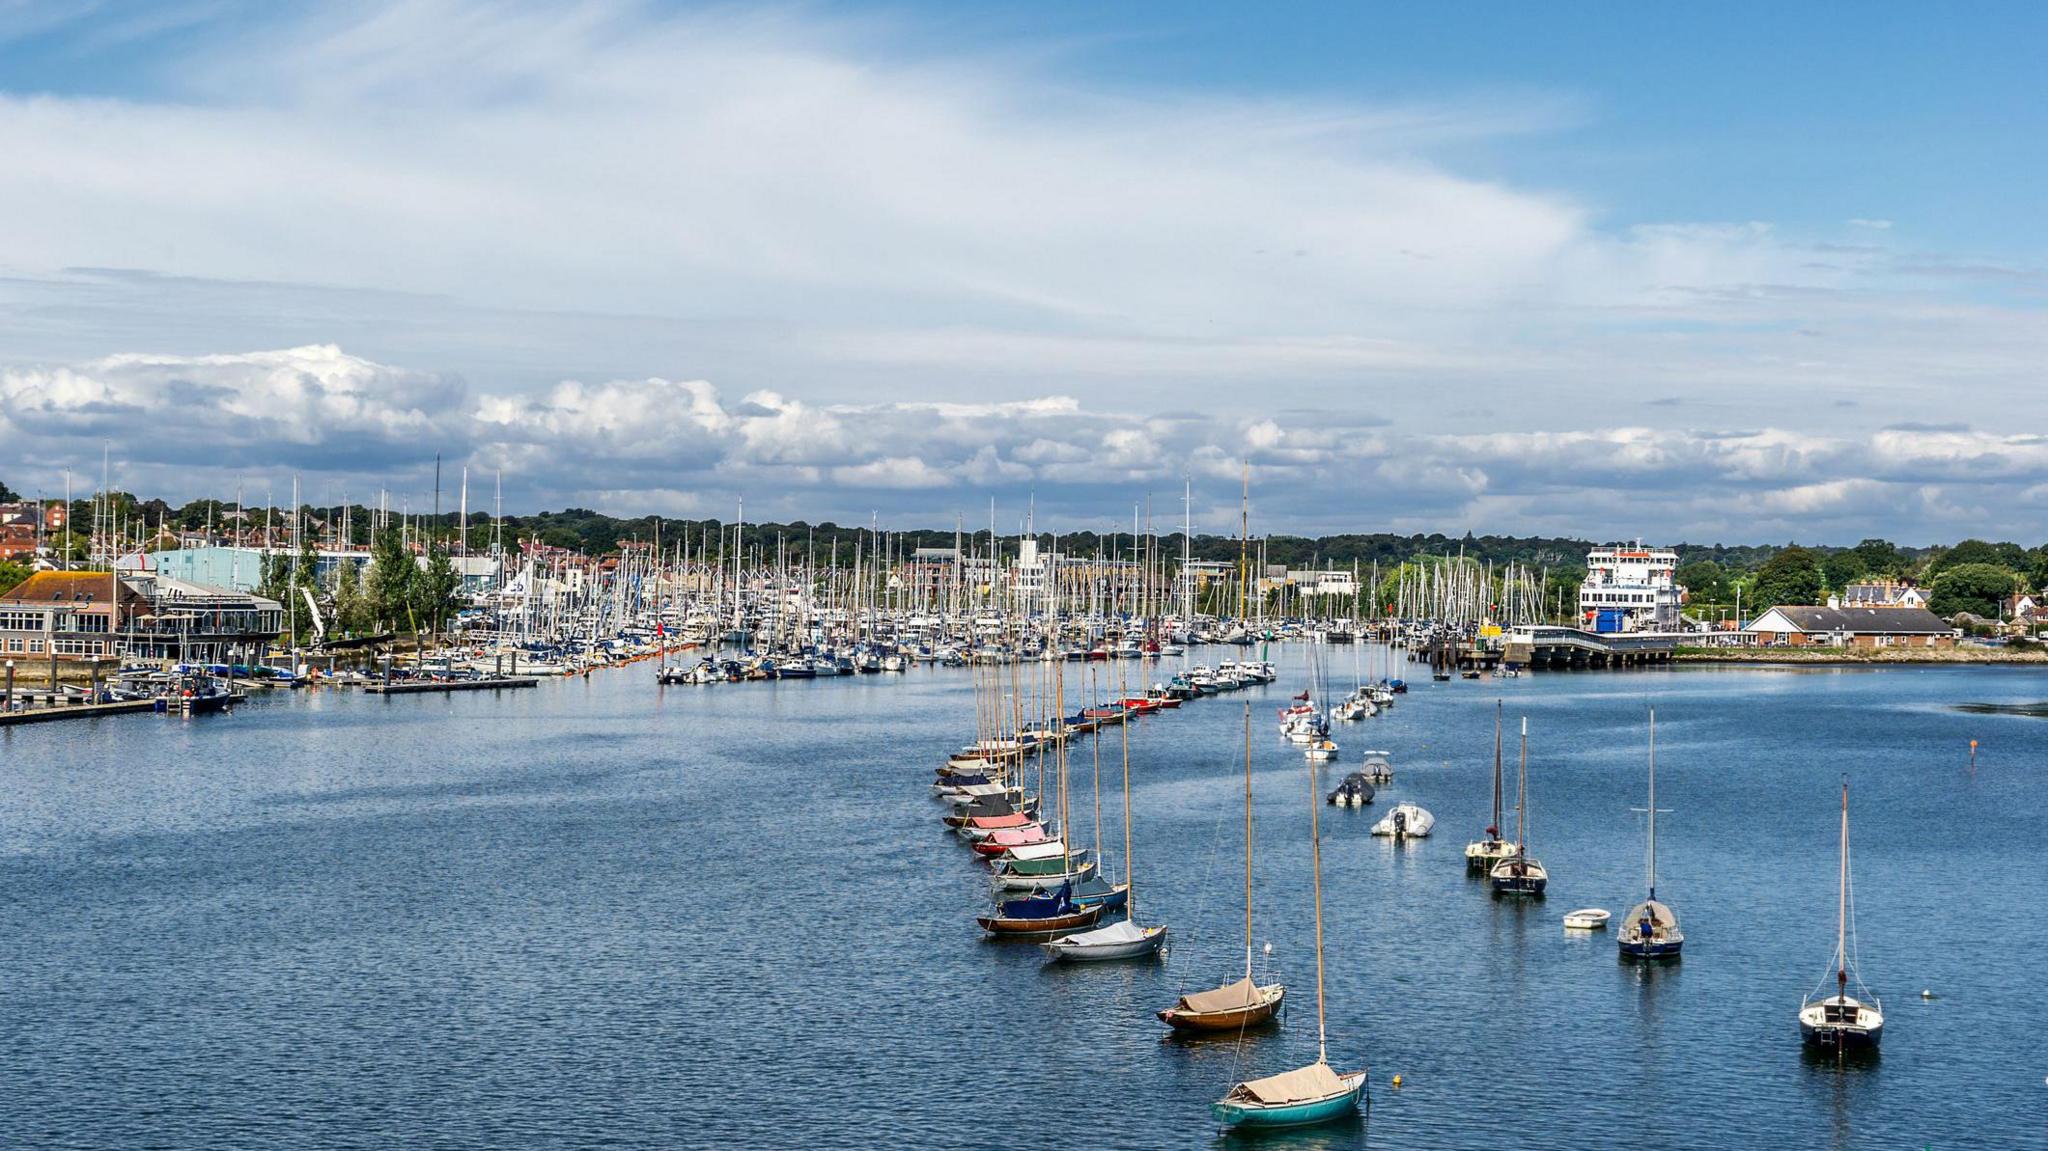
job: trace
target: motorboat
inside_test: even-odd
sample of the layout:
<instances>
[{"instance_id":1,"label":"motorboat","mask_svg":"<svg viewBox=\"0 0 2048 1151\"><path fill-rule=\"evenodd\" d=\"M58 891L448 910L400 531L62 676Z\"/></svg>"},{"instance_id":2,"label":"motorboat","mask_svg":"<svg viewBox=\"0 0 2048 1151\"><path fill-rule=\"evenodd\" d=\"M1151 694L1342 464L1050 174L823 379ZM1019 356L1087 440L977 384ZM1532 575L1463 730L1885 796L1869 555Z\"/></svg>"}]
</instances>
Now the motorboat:
<instances>
[{"instance_id":1,"label":"motorboat","mask_svg":"<svg viewBox=\"0 0 2048 1151\"><path fill-rule=\"evenodd\" d=\"M1370 829L1371 835L1404 839L1428 837L1434 825L1434 816L1425 809L1413 803L1404 802L1395 806Z\"/></svg>"},{"instance_id":2,"label":"motorboat","mask_svg":"<svg viewBox=\"0 0 2048 1151\"><path fill-rule=\"evenodd\" d=\"M1326 801L1332 805L1359 807L1372 804L1376 791L1363 772L1354 772L1344 778L1337 787L1330 792Z\"/></svg>"}]
</instances>

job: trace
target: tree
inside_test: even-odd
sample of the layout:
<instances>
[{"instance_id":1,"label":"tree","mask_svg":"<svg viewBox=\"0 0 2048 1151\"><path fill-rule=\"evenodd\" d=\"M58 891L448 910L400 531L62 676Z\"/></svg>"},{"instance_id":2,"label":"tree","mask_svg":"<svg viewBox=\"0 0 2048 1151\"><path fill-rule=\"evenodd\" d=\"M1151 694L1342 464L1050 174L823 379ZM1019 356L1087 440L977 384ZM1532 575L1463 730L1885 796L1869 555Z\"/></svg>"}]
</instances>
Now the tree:
<instances>
[{"instance_id":1,"label":"tree","mask_svg":"<svg viewBox=\"0 0 2048 1151\"><path fill-rule=\"evenodd\" d=\"M397 529L387 529L373 541L368 594L368 607L377 627L384 630L399 630L412 626L408 621L408 609L411 605L413 584L419 575L419 569Z\"/></svg>"},{"instance_id":2,"label":"tree","mask_svg":"<svg viewBox=\"0 0 2048 1151\"><path fill-rule=\"evenodd\" d=\"M413 582L415 626L439 633L459 608L460 576L455 570L445 549L434 548L428 564Z\"/></svg>"},{"instance_id":3,"label":"tree","mask_svg":"<svg viewBox=\"0 0 2048 1151\"><path fill-rule=\"evenodd\" d=\"M1838 592L1851 583L1865 575L1868 570L1862 556L1852 549L1829 554L1820 564L1829 589Z\"/></svg>"},{"instance_id":4,"label":"tree","mask_svg":"<svg viewBox=\"0 0 2048 1151\"><path fill-rule=\"evenodd\" d=\"M1896 577L1904 571L1907 561L1895 545L1886 540L1875 538L1865 538L1852 551L1862 560L1865 575L1880 577Z\"/></svg>"},{"instance_id":5,"label":"tree","mask_svg":"<svg viewBox=\"0 0 2048 1151\"><path fill-rule=\"evenodd\" d=\"M1933 581L1930 608L1937 614L1948 618L1962 611L1986 618L1995 618L1999 615L2001 602L2018 587L2019 576L2010 569L1996 564L1970 563L1943 568Z\"/></svg>"},{"instance_id":6,"label":"tree","mask_svg":"<svg viewBox=\"0 0 2048 1151\"><path fill-rule=\"evenodd\" d=\"M1934 558L1929 567L1930 574L1937 574L1949 568L1965 565L1989 564L2015 569L2025 567L2028 554L2015 543L1990 543L1977 539L1966 539Z\"/></svg>"},{"instance_id":7,"label":"tree","mask_svg":"<svg viewBox=\"0 0 2048 1151\"><path fill-rule=\"evenodd\" d=\"M1753 597L1758 611L1770 606L1814 604L1819 600L1823 582L1823 576L1816 556L1809 550L1794 544L1774 554L1756 573Z\"/></svg>"},{"instance_id":8,"label":"tree","mask_svg":"<svg viewBox=\"0 0 2048 1151\"><path fill-rule=\"evenodd\" d=\"M1687 564L1677 569L1674 575L1675 581L1688 590L1692 602L1702 604L1719 604L1729 602L1732 590L1728 581L1727 574L1721 566L1713 561L1703 560Z\"/></svg>"},{"instance_id":9,"label":"tree","mask_svg":"<svg viewBox=\"0 0 2048 1151\"><path fill-rule=\"evenodd\" d=\"M361 585L361 579L357 563L344 559L337 566L330 627L337 635L350 636L366 631L364 620L366 605Z\"/></svg>"},{"instance_id":10,"label":"tree","mask_svg":"<svg viewBox=\"0 0 2048 1151\"><path fill-rule=\"evenodd\" d=\"M18 502L22 497L5 483L0 481L0 503Z\"/></svg>"},{"instance_id":11,"label":"tree","mask_svg":"<svg viewBox=\"0 0 2048 1151\"><path fill-rule=\"evenodd\" d=\"M2038 590L2048 590L2048 545L2043 545L2032 550L2029 554L2028 578L2032 587Z\"/></svg>"},{"instance_id":12,"label":"tree","mask_svg":"<svg viewBox=\"0 0 2048 1151\"><path fill-rule=\"evenodd\" d=\"M0 561L0 594L4 594L28 578L33 573L28 565L15 561Z\"/></svg>"}]
</instances>

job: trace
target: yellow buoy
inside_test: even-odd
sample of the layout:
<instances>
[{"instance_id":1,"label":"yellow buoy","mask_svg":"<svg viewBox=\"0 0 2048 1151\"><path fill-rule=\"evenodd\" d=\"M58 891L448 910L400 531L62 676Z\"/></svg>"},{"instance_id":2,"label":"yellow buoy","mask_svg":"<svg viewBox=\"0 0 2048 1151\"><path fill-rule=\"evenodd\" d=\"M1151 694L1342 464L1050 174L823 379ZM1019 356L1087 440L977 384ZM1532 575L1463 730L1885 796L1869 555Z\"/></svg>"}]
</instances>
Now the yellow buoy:
<instances>
[{"instance_id":1,"label":"yellow buoy","mask_svg":"<svg viewBox=\"0 0 2048 1151\"><path fill-rule=\"evenodd\" d=\"M1392 1078L1391 1083L1394 1088L1398 1089L1402 1086L1403 1080L1402 1075L1396 1074Z\"/></svg>"}]
</instances>

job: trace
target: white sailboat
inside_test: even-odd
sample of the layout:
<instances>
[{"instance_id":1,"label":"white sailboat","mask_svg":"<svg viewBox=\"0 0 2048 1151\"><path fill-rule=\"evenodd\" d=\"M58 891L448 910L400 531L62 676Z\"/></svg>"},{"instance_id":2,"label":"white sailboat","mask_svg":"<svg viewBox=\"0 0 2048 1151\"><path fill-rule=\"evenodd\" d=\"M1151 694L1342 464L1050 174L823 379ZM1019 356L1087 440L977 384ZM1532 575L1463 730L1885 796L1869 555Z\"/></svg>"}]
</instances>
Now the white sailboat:
<instances>
[{"instance_id":1,"label":"white sailboat","mask_svg":"<svg viewBox=\"0 0 2048 1151\"><path fill-rule=\"evenodd\" d=\"M1499 830L1503 820L1504 799L1501 720L1502 716L1502 704L1497 700L1496 717L1496 740L1493 779L1491 820L1485 831L1485 838L1469 843L1465 850L1468 871L1489 874L1494 866L1517 852L1517 845L1503 839Z\"/></svg>"},{"instance_id":2,"label":"white sailboat","mask_svg":"<svg viewBox=\"0 0 2048 1151\"><path fill-rule=\"evenodd\" d=\"M1657 899L1656 823L1660 809L1656 806L1655 741L1655 714L1652 708L1649 715L1648 822L1647 845L1647 895L1645 901L1630 909L1616 938L1620 953L1624 958L1650 960L1679 959L1685 937L1671 908Z\"/></svg>"},{"instance_id":3,"label":"white sailboat","mask_svg":"<svg viewBox=\"0 0 2048 1151\"><path fill-rule=\"evenodd\" d=\"M1802 1038L1808 1043L1840 1050L1878 1047L1884 1022L1881 1004L1856 975L1857 986L1864 999L1849 996L1848 987L1854 965L1850 928L1852 916L1848 830L1848 786L1846 775L1842 780L1837 943L1832 964L1837 993L1817 999L1809 995L1800 1008L1799 1021Z\"/></svg>"}]
</instances>

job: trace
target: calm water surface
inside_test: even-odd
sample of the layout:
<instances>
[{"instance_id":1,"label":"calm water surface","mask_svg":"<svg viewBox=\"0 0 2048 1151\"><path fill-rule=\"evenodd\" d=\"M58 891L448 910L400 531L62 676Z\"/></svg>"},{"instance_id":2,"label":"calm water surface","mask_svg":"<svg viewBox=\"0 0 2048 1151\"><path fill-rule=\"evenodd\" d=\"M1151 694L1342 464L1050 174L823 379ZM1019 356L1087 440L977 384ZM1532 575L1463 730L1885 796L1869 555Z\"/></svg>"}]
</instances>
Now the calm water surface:
<instances>
[{"instance_id":1,"label":"calm water surface","mask_svg":"<svg viewBox=\"0 0 2048 1151\"><path fill-rule=\"evenodd\" d=\"M1273 709L1304 681L1299 647L1279 684L1145 719L1130 728L1140 915L1172 925L1170 957L1150 964L1047 968L1036 948L983 942L972 924L987 888L969 854L937 825L930 769L974 727L966 672L659 690L646 664L517 693L388 699L319 691L258 699L231 716L0 729L0 1147L755 1147L880 1145L1141 1148L1220 1144L1206 1106L1234 1080L1314 1058L1307 767L1274 733ZM2039 672L1999 669L1741 670L1541 674L1495 683L1420 684L1388 715L1339 730L1347 770L1368 746L1391 751L1398 775L1378 806L1413 799L1439 817L1434 839L1397 847L1365 835L1377 813L1322 809L1332 1063L1373 1069L1369 1118L1260 1142L1303 1147L2048 1147L2048 1013L2035 960L2048 946L2038 900L2048 720L1953 711L1955 703L2048 700ZM1285 1027L1251 1043L1167 1041L1150 1013L1240 965L1241 723L1251 702L1258 848L1257 935L1291 990ZM1881 1059L1847 1067L1802 1056L1794 1013L1826 971L1834 936L1836 787L1850 775L1862 968L1889 1014ZM1530 722L1534 849L1554 877L1547 902L1497 902L1463 872L1461 848L1487 821L1494 700ZM1641 893L1646 708L1659 713L1661 890L1689 934L1683 964L1648 970L1617 963L1611 934L1566 936L1561 913L1588 904L1622 913ZM1103 740L1105 843L1121 868L1121 736ZM1072 757L1085 840L1095 751L1083 740ZM1348 687L1351 655L1337 650L1331 677Z\"/></svg>"}]
</instances>

